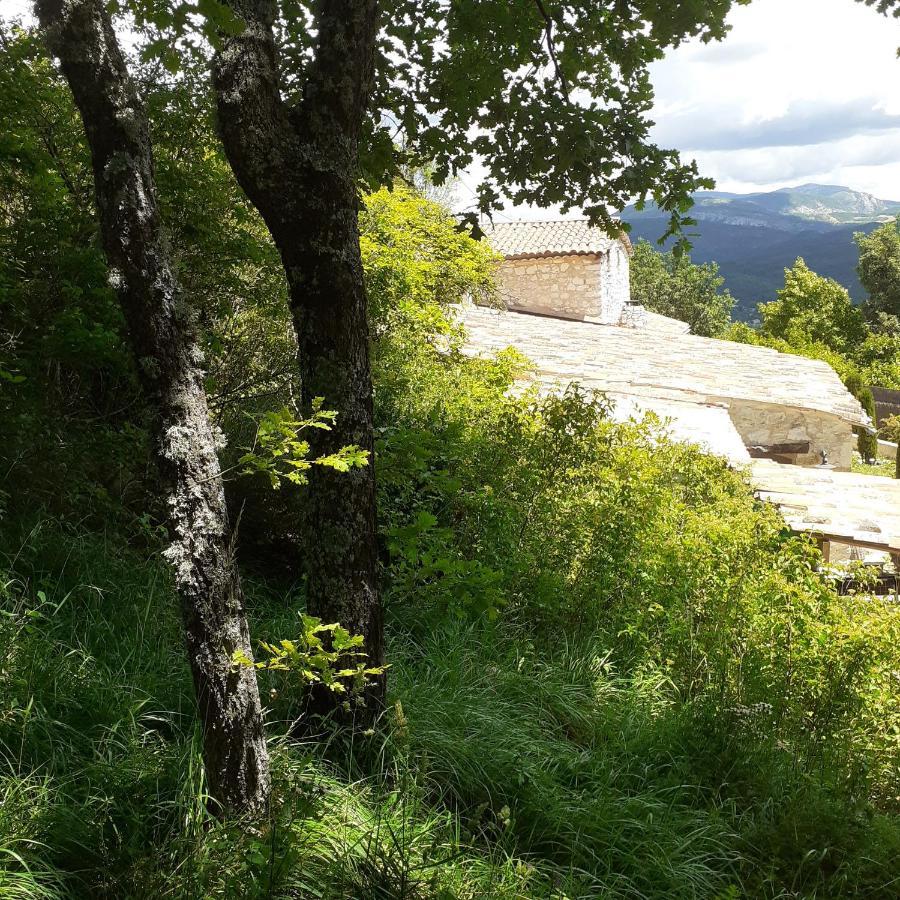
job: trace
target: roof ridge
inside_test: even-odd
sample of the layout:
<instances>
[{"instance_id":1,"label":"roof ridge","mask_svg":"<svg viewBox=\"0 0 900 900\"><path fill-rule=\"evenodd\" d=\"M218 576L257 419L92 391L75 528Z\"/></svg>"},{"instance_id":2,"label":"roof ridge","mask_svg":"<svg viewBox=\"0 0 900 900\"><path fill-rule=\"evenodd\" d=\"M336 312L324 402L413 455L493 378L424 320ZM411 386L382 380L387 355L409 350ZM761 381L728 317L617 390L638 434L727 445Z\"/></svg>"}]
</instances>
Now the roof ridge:
<instances>
[{"instance_id":1,"label":"roof ridge","mask_svg":"<svg viewBox=\"0 0 900 900\"><path fill-rule=\"evenodd\" d=\"M540 219L519 219L507 221L495 222L491 220L483 224L498 225L550 224L561 223L590 223L589 217L585 216L580 217ZM601 228L601 224L590 226L592 227ZM622 221L616 217L615 221Z\"/></svg>"}]
</instances>

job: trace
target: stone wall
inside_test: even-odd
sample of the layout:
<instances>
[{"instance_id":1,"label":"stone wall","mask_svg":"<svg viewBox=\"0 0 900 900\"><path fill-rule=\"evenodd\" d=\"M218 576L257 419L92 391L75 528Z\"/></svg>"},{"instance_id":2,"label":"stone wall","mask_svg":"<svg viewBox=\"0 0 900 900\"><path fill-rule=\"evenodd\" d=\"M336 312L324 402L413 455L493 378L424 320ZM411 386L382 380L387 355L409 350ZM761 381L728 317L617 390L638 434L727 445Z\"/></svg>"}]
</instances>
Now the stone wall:
<instances>
[{"instance_id":1,"label":"stone wall","mask_svg":"<svg viewBox=\"0 0 900 900\"><path fill-rule=\"evenodd\" d=\"M825 449L830 463L838 470L850 471L852 451L857 443L850 424L836 416L818 411L743 400L730 400L729 413L733 423L747 446L766 446L795 442L809 442L810 453L778 460L804 466L818 465L821 461L820 450Z\"/></svg>"},{"instance_id":2,"label":"stone wall","mask_svg":"<svg viewBox=\"0 0 900 900\"><path fill-rule=\"evenodd\" d=\"M572 256L505 260L499 265L498 279L500 294L509 309L573 319L596 317L600 315L600 278L601 258L597 255L570 255Z\"/></svg>"},{"instance_id":3,"label":"stone wall","mask_svg":"<svg viewBox=\"0 0 900 900\"><path fill-rule=\"evenodd\" d=\"M605 324L619 324L625 304L630 298L630 273L629 256L622 244L617 242L614 248L602 257L600 263L600 282L601 304L600 321Z\"/></svg>"},{"instance_id":4,"label":"stone wall","mask_svg":"<svg viewBox=\"0 0 900 900\"><path fill-rule=\"evenodd\" d=\"M509 309L577 320L590 319L607 324L618 324L626 300L629 296L629 278L628 255L620 245L607 254L575 255L525 259L509 259L501 262L498 272L498 282L501 297Z\"/></svg>"},{"instance_id":5,"label":"stone wall","mask_svg":"<svg viewBox=\"0 0 900 900\"><path fill-rule=\"evenodd\" d=\"M879 439L878 442L878 451L877 456L880 458L895 460L898 452L898 444L893 442Z\"/></svg>"}]
</instances>

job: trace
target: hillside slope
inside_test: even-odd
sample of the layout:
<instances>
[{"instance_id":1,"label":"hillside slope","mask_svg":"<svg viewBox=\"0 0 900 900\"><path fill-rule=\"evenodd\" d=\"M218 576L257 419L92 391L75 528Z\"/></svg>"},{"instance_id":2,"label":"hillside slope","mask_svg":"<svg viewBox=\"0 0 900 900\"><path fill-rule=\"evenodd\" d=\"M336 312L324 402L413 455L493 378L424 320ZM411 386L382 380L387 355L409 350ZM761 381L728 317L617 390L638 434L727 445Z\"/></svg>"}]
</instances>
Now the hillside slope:
<instances>
[{"instance_id":1,"label":"hillside slope","mask_svg":"<svg viewBox=\"0 0 900 900\"><path fill-rule=\"evenodd\" d=\"M718 262L727 285L736 298L735 317L750 321L756 316L756 303L774 298L775 291L783 285L783 271L801 255L812 269L844 284L857 301L865 295L856 274L857 252L852 235L859 230L867 232L900 213L900 202L887 201L840 186L808 184L771 192L743 195L714 191L697 194L692 214L699 224L691 230L694 262ZM666 216L655 207L649 206L639 213L632 205L623 212L623 219L632 226L631 239L645 239L654 244L665 230Z\"/></svg>"}]
</instances>

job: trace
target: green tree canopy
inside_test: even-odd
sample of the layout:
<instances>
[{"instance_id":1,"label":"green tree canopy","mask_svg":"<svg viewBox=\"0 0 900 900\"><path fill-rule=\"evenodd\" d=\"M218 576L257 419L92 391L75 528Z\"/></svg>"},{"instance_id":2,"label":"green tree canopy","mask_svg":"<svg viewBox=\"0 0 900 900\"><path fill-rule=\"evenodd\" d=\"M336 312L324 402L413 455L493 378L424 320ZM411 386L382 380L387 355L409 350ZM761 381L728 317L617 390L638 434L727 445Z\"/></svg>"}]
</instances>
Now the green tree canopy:
<instances>
[{"instance_id":1,"label":"green tree canopy","mask_svg":"<svg viewBox=\"0 0 900 900\"><path fill-rule=\"evenodd\" d=\"M866 339L867 331L861 311L854 305L846 289L834 280L821 276L809 269L799 257L794 266L785 270L785 285L777 294L777 300L759 305L762 320L761 331L766 336L782 339L795 346L819 342L838 353L847 354Z\"/></svg>"},{"instance_id":2,"label":"green tree canopy","mask_svg":"<svg viewBox=\"0 0 900 900\"><path fill-rule=\"evenodd\" d=\"M868 234L856 233L855 240L859 249L859 263L857 269L861 281L869 296L866 308L871 317L877 318L879 314L900 318L900 216L893 221L887 222Z\"/></svg>"},{"instance_id":3,"label":"green tree canopy","mask_svg":"<svg viewBox=\"0 0 900 900\"><path fill-rule=\"evenodd\" d=\"M650 310L688 323L693 334L708 336L720 336L728 328L734 300L729 291L722 288L724 282L715 263L694 264L687 255L676 256L673 252L660 253L644 240L636 244L630 265L632 298Z\"/></svg>"},{"instance_id":4,"label":"green tree canopy","mask_svg":"<svg viewBox=\"0 0 900 900\"><path fill-rule=\"evenodd\" d=\"M613 227L614 213L631 201L651 198L671 215L672 229L681 224L690 205L690 192L713 183L700 177L695 163L683 163L676 151L658 148L649 135L653 91L647 67L686 39L717 40L727 35L726 17L731 8L750 0L703 0L674 6L648 2L593 4L532 0L498 3L445 2L441 0L386 0L382 7L374 61L374 85L360 133L360 174L374 187L391 182L403 167L428 165L439 185L478 160L484 164L471 219L508 201L583 208L594 219ZM203 50L205 38L217 46L225 35L239 33L250 5L242 2L200 2L202 36L197 34L197 5L179 0L130 0L125 4L151 36L144 54L159 56L170 69L180 65L174 48ZM288 108L310 102L306 85L323 72L310 62L317 51L318 7L308 0L271 3L283 63L281 93Z\"/></svg>"}]
</instances>

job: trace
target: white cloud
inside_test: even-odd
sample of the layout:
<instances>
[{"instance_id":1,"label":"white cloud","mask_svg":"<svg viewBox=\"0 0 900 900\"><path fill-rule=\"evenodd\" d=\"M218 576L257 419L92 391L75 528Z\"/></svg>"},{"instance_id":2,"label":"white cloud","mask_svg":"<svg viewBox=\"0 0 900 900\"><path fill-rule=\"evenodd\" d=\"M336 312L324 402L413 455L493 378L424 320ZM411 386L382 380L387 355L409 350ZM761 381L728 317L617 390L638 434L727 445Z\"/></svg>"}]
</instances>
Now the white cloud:
<instances>
[{"instance_id":1,"label":"white cloud","mask_svg":"<svg viewBox=\"0 0 900 900\"><path fill-rule=\"evenodd\" d=\"M804 181L825 181L872 192L886 199L900 199L900 67L895 52L900 40L900 24L853 0L756 0L748 6L734 8L729 18L733 30L721 44L687 43L651 68L657 97L654 134L659 141L697 159L704 173L713 176L723 190L761 190Z\"/></svg>"}]
</instances>

